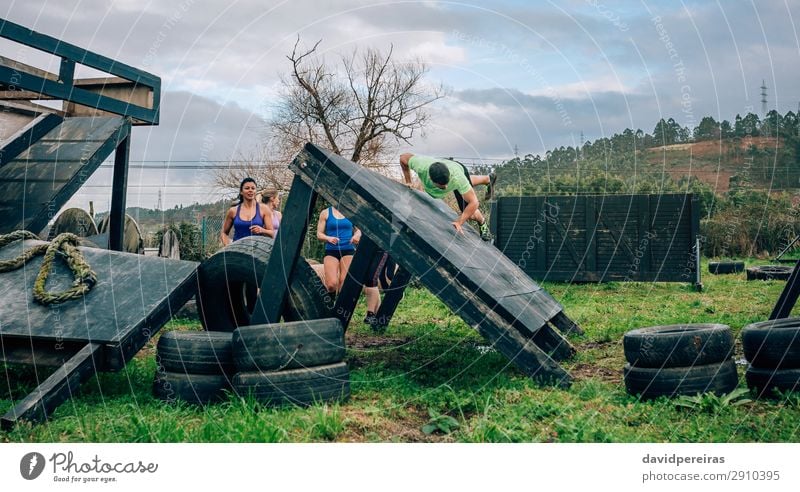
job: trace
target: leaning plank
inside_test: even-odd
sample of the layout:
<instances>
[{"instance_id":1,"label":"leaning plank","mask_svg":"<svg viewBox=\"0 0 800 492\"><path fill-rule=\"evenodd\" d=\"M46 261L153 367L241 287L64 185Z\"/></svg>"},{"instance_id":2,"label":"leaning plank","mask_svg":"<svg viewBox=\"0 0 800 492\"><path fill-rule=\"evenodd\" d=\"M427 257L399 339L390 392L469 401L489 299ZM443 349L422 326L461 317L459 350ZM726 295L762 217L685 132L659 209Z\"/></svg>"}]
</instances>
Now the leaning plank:
<instances>
[{"instance_id":1,"label":"leaning plank","mask_svg":"<svg viewBox=\"0 0 800 492\"><path fill-rule=\"evenodd\" d=\"M455 213L440 201L396 183L308 143L304 151L290 167L324 198L334 204L353 221L382 249L388 251L399 264L417 278L455 312L476 329L499 351L511 360L525 373L540 381L565 386L570 383L570 376L546 352L536 345L532 337L563 309L560 304L492 246L482 242L473 230L462 236L455 234L450 223L455 219ZM552 336L560 340L556 345L562 353L574 350L559 334L553 331Z\"/></svg>"},{"instance_id":2,"label":"leaning plank","mask_svg":"<svg viewBox=\"0 0 800 492\"><path fill-rule=\"evenodd\" d=\"M21 419L33 422L44 422L59 405L74 395L79 385L95 374L98 360L102 351L102 344L89 343L64 364L19 403L5 414L0 420L0 425L5 430L11 430Z\"/></svg>"}]
</instances>

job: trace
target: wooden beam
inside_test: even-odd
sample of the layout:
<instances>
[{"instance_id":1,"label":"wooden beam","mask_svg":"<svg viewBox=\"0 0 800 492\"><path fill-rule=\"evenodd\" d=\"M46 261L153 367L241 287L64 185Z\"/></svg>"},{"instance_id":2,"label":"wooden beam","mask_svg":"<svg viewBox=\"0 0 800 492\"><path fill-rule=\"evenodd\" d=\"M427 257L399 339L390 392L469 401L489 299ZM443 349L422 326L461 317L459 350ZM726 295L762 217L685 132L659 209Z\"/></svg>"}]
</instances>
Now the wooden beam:
<instances>
[{"instance_id":1,"label":"wooden beam","mask_svg":"<svg viewBox=\"0 0 800 492\"><path fill-rule=\"evenodd\" d=\"M15 158L34 143L43 137L62 122L62 118L54 114L41 114L6 140L0 150L0 167L1 167Z\"/></svg>"},{"instance_id":2,"label":"wooden beam","mask_svg":"<svg viewBox=\"0 0 800 492\"><path fill-rule=\"evenodd\" d=\"M317 200L317 193L298 176L294 177L283 215L284 219L278 231L265 273L261 281L261 287L251 319L251 325L273 323L278 322L288 295L290 283L306 234L307 228Z\"/></svg>"},{"instance_id":3,"label":"wooden beam","mask_svg":"<svg viewBox=\"0 0 800 492\"><path fill-rule=\"evenodd\" d=\"M800 294L800 260L798 260L788 279L786 284L777 301L773 309L769 318L771 320L787 318L790 314L795 305Z\"/></svg>"},{"instance_id":4,"label":"wooden beam","mask_svg":"<svg viewBox=\"0 0 800 492\"><path fill-rule=\"evenodd\" d=\"M374 242L363 235L349 268L347 275L341 290L338 295L334 307L333 312L334 316L340 320L345 331L346 331L353 313L364 287L365 282L369 274L369 266L378 249Z\"/></svg>"},{"instance_id":5,"label":"wooden beam","mask_svg":"<svg viewBox=\"0 0 800 492\"><path fill-rule=\"evenodd\" d=\"M0 420L0 426L5 430L10 430L21 420L36 422L44 422L51 414L61 403L74 396L80 384L94 375L98 369L96 364L100 359L102 351L102 344L89 343L50 376L27 396L4 415Z\"/></svg>"},{"instance_id":6,"label":"wooden beam","mask_svg":"<svg viewBox=\"0 0 800 492\"><path fill-rule=\"evenodd\" d=\"M566 316L563 312L559 312L549 321L560 331L566 335L583 335L585 334L579 325Z\"/></svg>"},{"instance_id":7,"label":"wooden beam","mask_svg":"<svg viewBox=\"0 0 800 492\"><path fill-rule=\"evenodd\" d=\"M116 251L123 251L127 181L129 153L130 151L130 137L126 136L122 141L117 143L115 151L112 185L112 193L111 206L109 214L109 249Z\"/></svg>"}]
</instances>

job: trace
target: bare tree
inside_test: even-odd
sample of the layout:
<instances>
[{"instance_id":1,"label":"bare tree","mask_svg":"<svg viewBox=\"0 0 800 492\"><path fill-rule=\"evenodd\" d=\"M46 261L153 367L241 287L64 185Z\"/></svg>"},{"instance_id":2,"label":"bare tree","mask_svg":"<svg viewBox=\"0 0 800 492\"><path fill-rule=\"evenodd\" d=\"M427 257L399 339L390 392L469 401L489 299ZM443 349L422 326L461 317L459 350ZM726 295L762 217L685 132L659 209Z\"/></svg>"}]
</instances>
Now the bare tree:
<instances>
[{"instance_id":1,"label":"bare tree","mask_svg":"<svg viewBox=\"0 0 800 492\"><path fill-rule=\"evenodd\" d=\"M268 125L275 138L291 154L296 153L305 142L309 141L328 148L338 154L369 167L379 166L400 142L408 143L413 136L422 131L430 116L425 108L445 94L441 86L427 86L423 80L428 68L420 61L394 62L392 47L385 53L372 48L343 57L337 71L317 55L319 41L309 50L301 51L299 37L291 54L287 57L292 66L289 75L283 78L283 97Z\"/></svg>"},{"instance_id":2,"label":"bare tree","mask_svg":"<svg viewBox=\"0 0 800 492\"><path fill-rule=\"evenodd\" d=\"M288 58L291 65L289 73L282 77L280 95L267 124L267 138L261 150L242 159L252 164L235 166L217 173L215 183L222 189L237 189L241 178L250 175L259 183L285 190L288 183L285 168L306 142L315 143L366 167L383 170L387 162L396 160L394 154L400 142L408 143L413 136L421 133L429 118L426 107L444 95L443 87L426 85L423 79L429 69L419 60L404 62L394 61L392 47L386 53L370 48L361 52L355 51L339 59L338 65L332 67L318 54L319 40L311 49L301 49L299 36Z\"/></svg>"}]
</instances>

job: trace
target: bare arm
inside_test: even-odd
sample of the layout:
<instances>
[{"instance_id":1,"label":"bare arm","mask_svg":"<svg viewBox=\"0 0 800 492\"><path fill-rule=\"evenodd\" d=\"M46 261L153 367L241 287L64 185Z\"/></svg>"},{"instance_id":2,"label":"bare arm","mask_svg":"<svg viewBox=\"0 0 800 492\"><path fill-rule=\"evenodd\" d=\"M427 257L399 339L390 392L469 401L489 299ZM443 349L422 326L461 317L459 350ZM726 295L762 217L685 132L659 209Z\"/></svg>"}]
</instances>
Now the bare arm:
<instances>
[{"instance_id":1,"label":"bare arm","mask_svg":"<svg viewBox=\"0 0 800 492\"><path fill-rule=\"evenodd\" d=\"M235 214L235 208L230 208L225 216L220 234L220 239L223 245L226 246L231 243L231 239L229 236L230 231L232 227Z\"/></svg>"},{"instance_id":2,"label":"bare arm","mask_svg":"<svg viewBox=\"0 0 800 492\"><path fill-rule=\"evenodd\" d=\"M360 229L354 226L353 229L354 230L353 235L351 240L351 244L358 245L361 239L362 235Z\"/></svg>"},{"instance_id":3,"label":"bare arm","mask_svg":"<svg viewBox=\"0 0 800 492\"><path fill-rule=\"evenodd\" d=\"M462 225L479 209L479 201L473 189L472 188L469 192L462 194L462 196L466 205L463 212L453 224L455 228L458 232L462 232Z\"/></svg>"},{"instance_id":4,"label":"bare arm","mask_svg":"<svg viewBox=\"0 0 800 492\"><path fill-rule=\"evenodd\" d=\"M265 210L262 216L262 220L265 225L262 229L261 234L270 237L274 239L276 234L273 228L272 214L276 212L271 211L266 207L264 207Z\"/></svg>"},{"instance_id":5,"label":"bare arm","mask_svg":"<svg viewBox=\"0 0 800 492\"><path fill-rule=\"evenodd\" d=\"M400 162L404 180L406 184L412 184L412 179L409 164L409 160L415 155L410 153L405 153L400 156Z\"/></svg>"},{"instance_id":6,"label":"bare arm","mask_svg":"<svg viewBox=\"0 0 800 492\"><path fill-rule=\"evenodd\" d=\"M317 226L317 239L324 243L337 244L338 242L338 238L325 235L325 225L328 215L328 209L324 209L320 214Z\"/></svg>"}]
</instances>

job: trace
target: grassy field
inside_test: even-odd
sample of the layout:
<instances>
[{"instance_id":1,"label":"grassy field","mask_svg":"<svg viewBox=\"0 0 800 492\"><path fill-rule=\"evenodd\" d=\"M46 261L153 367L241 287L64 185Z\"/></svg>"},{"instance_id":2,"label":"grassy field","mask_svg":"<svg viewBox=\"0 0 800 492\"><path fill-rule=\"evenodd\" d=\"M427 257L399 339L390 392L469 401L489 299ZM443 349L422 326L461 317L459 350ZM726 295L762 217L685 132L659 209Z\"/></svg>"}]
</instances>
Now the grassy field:
<instances>
[{"instance_id":1,"label":"grassy field","mask_svg":"<svg viewBox=\"0 0 800 492\"><path fill-rule=\"evenodd\" d=\"M705 398L689 409L676 405L676 399L641 402L624 391L621 374L624 358L621 337L628 329L659 324L716 322L730 325L736 336L745 324L766 319L785 282L746 282L744 275L720 276L704 274L705 292L697 293L687 284L618 283L582 285L544 284L565 307L565 312L585 329L587 335L571 340L578 350L577 356L563 364L577 379L569 390L536 387L502 356L486 348L483 339L426 290L409 289L387 334L378 336L356 321L346 335L353 396L347 403L300 408L265 408L252 401L234 397L206 408L162 403L150 394L155 371L154 340L120 373L102 374L83 385L81 394L59 407L48 423L36 426L22 425L10 432L0 432L0 442L314 442L329 441L408 442L412 441L457 442L795 442L800 440L800 394L789 394L777 399L731 405L718 398ZM5 379L0 395L0 413L34 387L35 373L30 369L2 365ZM199 323L173 320L163 330L200 330ZM740 387L744 387L744 366L739 364ZM742 359L741 345L737 342L736 359ZM363 318L363 306L355 319Z\"/></svg>"}]
</instances>

